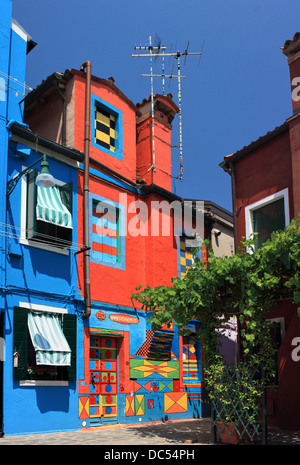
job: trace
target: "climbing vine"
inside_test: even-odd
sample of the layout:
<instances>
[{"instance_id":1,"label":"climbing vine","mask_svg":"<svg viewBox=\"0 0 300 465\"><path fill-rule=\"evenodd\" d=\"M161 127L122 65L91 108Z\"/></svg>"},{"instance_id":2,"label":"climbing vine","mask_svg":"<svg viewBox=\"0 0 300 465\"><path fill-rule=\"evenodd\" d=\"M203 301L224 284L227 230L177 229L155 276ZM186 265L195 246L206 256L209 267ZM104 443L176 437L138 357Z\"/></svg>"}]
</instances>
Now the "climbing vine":
<instances>
[{"instance_id":1,"label":"climbing vine","mask_svg":"<svg viewBox=\"0 0 300 465\"><path fill-rule=\"evenodd\" d=\"M220 351L220 331L224 330L230 318L235 317L240 329L239 333L241 350L240 369L245 361L252 366L260 364L264 366L267 382L273 374L273 351L268 322L265 316L272 313L276 301L287 298L296 303L300 303L299 267L300 263L300 244L299 221L293 220L284 231L273 233L271 237L259 250L255 251L255 236L250 240L243 241L239 250L235 255L227 257L215 257L211 250L206 264L195 257L194 263L183 279L173 278L170 286L160 286L153 288L139 286L131 297L141 304L143 309L151 312L150 321L154 330L160 328L163 324L170 325L174 320L181 334L185 334L185 328L191 320L196 320L198 324L197 336L203 343L205 354L204 371L211 381L210 387L216 386L216 375L224 364ZM252 392L252 397L258 394Z\"/></svg>"}]
</instances>

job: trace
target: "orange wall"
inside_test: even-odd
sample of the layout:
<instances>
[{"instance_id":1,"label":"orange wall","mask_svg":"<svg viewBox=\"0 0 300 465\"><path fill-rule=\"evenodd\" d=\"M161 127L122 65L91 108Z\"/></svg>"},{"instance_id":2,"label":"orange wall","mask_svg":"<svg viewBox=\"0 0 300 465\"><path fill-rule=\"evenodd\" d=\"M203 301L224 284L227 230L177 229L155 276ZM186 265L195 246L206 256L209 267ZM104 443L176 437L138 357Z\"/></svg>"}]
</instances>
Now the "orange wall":
<instances>
[{"instance_id":1,"label":"orange wall","mask_svg":"<svg viewBox=\"0 0 300 465\"><path fill-rule=\"evenodd\" d=\"M90 148L90 157L95 159L110 168L134 182L136 181L136 113L130 106L111 89L100 83L92 81L91 93L95 95L122 111L123 125L123 161L91 145ZM85 77L75 76L75 147L84 152L85 105ZM91 108L92 116L95 109Z\"/></svg>"},{"instance_id":2,"label":"orange wall","mask_svg":"<svg viewBox=\"0 0 300 465\"><path fill-rule=\"evenodd\" d=\"M155 118L154 133L154 158L155 170L146 171L151 167L153 162L152 151L152 129L151 118L149 117L137 126L137 168L139 177L144 178L147 184L153 183L170 191L172 190L171 175L171 129L166 125L156 119Z\"/></svg>"},{"instance_id":3,"label":"orange wall","mask_svg":"<svg viewBox=\"0 0 300 465\"><path fill-rule=\"evenodd\" d=\"M132 307L131 294L139 284L154 286L161 284L171 284L171 277L177 276L177 247L176 242L172 235L167 236L151 237L150 233L151 220L149 220L148 236L134 236L127 234L125 238L125 251L126 269L122 270L90 261L91 291L91 300L124 306ZM119 202L119 194L125 194L122 190L91 175L89 188L90 193L107 198L115 202ZM78 242L83 244L83 229L82 210L83 200L82 196L83 188L83 177L81 172L79 176L78 205ZM83 294L84 289L83 272L83 256L79 254L78 259L79 287ZM127 193L127 220L129 221L135 216L134 212L128 212L128 206L132 201L142 199L133 193ZM150 196L146 199L148 206L148 211L150 215L150 201L154 199L161 200ZM159 220L161 223L163 214L159 212Z\"/></svg>"}]
</instances>

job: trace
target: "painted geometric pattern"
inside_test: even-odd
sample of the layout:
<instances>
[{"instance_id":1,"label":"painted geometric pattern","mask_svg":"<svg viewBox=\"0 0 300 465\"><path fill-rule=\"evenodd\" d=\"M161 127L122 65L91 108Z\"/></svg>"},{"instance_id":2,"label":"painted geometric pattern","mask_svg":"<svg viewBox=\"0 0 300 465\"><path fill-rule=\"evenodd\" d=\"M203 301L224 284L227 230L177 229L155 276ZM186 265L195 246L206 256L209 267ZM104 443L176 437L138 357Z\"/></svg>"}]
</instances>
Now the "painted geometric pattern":
<instances>
[{"instance_id":1,"label":"painted geometric pattern","mask_svg":"<svg viewBox=\"0 0 300 465\"><path fill-rule=\"evenodd\" d=\"M151 330L146 330L146 339L142 345L139 348L135 355L146 356L148 352L154 332Z\"/></svg>"},{"instance_id":2,"label":"painted geometric pattern","mask_svg":"<svg viewBox=\"0 0 300 465\"><path fill-rule=\"evenodd\" d=\"M143 395L126 395L125 414L127 416L144 415L145 413L145 396Z\"/></svg>"},{"instance_id":3,"label":"painted geometric pattern","mask_svg":"<svg viewBox=\"0 0 300 465\"><path fill-rule=\"evenodd\" d=\"M199 383L200 379L200 374L198 368L197 356L196 347L196 343L193 339L188 337L183 337L183 350L182 354L183 360L183 382L188 385L196 383Z\"/></svg>"},{"instance_id":4,"label":"painted geometric pattern","mask_svg":"<svg viewBox=\"0 0 300 465\"><path fill-rule=\"evenodd\" d=\"M173 379L171 382L159 381L159 392L173 392Z\"/></svg>"},{"instance_id":5,"label":"painted geometric pattern","mask_svg":"<svg viewBox=\"0 0 300 465\"><path fill-rule=\"evenodd\" d=\"M105 148L111 151L115 152L115 141L116 137L115 132L116 124L116 120L115 116L100 108L96 104L95 109L95 143L100 145Z\"/></svg>"},{"instance_id":6,"label":"painted geometric pattern","mask_svg":"<svg viewBox=\"0 0 300 465\"><path fill-rule=\"evenodd\" d=\"M174 332L169 330L163 331L165 330L159 330L154 332L150 345L147 355L147 359L158 360L170 360L171 356L171 348L174 335Z\"/></svg>"},{"instance_id":7,"label":"painted geometric pattern","mask_svg":"<svg viewBox=\"0 0 300 465\"><path fill-rule=\"evenodd\" d=\"M158 361L152 360L136 359L132 358L130 361L130 379L145 378L150 378L154 379L159 378L175 379L179 379L179 362L175 361Z\"/></svg>"},{"instance_id":8,"label":"painted geometric pattern","mask_svg":"<svg viewBox=\"0 0 300 465\"><path fill-rule=\"evenodd\" d=\"M202 396L201 387L202 386L200 382L199 384L188 385L190 386L186 387L187 396L190 402L191 401L201 400Z\"/></svg>"},{"instance_id":9,"label":"painted geometric pattern","mask_svg":"<svg viewBox=\"0 0 300 465\"><path fill-rule=\"evenodd\" d=\"M191 247L186 244L186 237L181 235L180 240L180 277L183 278L186 274L188 270L192 265L192 258Z\"/></svg>"},{"instance_id":10,"label":"painted geometric pattern","mask_svg":"<svg viewBox=\"0 0 300 465\"><path fill-rule=\"evenodd\" d=\"M170 393L165 393L164 396L164 412L167 413L178 413L187 412L187 393L185 392L172 392Z\"/></svg>"},{"instance_id":11,"label":"painted geometric pattern","mask_svg":"<svg viewBox=\"0 0 300 465\"><path fill-rule=\"evenodd\" d=\"M119 209L111 205L93 199L92 210L92 256L97 259L114 264L118 263L118 255L120 251L119 231Z\"/></svg>"},{"instance_id":12,"label":"painted geometric pattern","mask_svg":"<svg viewBox=\"0 0 300 465\"><path fill-rule=\"evenodd\" d=\"M148 359L155 360L171 360L171 348L174 335L174 331L167 329L153 332L152 330L146 330L146 338L144 342L137 351L135 355L139 356L143 356Z\"/></svg>"},{"instance_id":13,"label":"painted geometric pattern","mask_svg":"<svg viewBox=\"0 0 300 465\"><path fill-rule=\"evenodd\" d=\"M145 380L140 380L138 381L134 381L134 392L137 393L144 393L151 392L151 381Z\"/></svg>"},{"instance_id":14,"label":"painted geometric pattern","mask_svg":"<svg viewBox=\"0 0 300 465\"><path fill-rule=\"evenodd\" d=\"M117 415L117 344L116 339L109 337L101 337L91 336L90 341L90 415L91 418L104 417L112 417Z\"/></svg>"},{"instance_id":15,"label":"painted geometric pattern","mask_svg":"<svg viewBox=\"0 0 300 465\"><path fill-rule=\"evenodd\" d=\"M89 417L89 397L87 396L80 396L79 399L79 418L82 419L88 419Z\"/></svg>"}]
</instances>

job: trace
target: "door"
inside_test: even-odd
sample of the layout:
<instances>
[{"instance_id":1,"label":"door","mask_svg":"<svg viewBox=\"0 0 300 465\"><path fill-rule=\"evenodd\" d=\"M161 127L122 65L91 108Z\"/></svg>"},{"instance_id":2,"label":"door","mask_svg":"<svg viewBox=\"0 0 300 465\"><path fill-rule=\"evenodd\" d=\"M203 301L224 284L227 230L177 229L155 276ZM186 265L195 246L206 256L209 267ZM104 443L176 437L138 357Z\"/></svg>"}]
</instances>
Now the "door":
<instances>
[{"instance_id":1,"label":"door","mask_svg":"<svg viewBox=\"0 0 300 465\"><path fill-rule=\"evenodd\" d=\"M99 336L90 336L90 412L91 424L97 425L107 422L116 422L118 413L117 408L118 400L117 391L118 387L117 378L118 371L117 360L117 339L113 337Z\"/></svg>"}]
</instances>

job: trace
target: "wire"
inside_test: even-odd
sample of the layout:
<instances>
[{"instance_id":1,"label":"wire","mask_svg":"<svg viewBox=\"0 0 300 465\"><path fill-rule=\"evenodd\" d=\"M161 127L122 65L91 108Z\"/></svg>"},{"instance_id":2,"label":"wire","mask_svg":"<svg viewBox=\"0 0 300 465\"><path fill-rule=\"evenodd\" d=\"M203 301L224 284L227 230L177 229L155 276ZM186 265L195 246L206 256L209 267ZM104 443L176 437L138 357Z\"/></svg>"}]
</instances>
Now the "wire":
<instances>
[{"instance_id":1,"label":"wire","mask_svg":"<svg viewBox=\"0 0 300 465\"><path fill-rule=\"evenodd\" d=\"M24 90L31 91L33 90L33 88L29 86L24 82L19 81L16 77L15 79L14 77L7 74L2 71L0 71L0 76L1 76L9 80L11 80L15 82L17 84L21 86Z\"/></svg>"},{"instance_id":2,"label":"wire","mask_svg":"<svg viewBox=\"0 0 300 465\"><path fill-rule=\"evenodd\" d=\"M28 229L27 229L0 222L0 235L10 238L16 239L20 239L24 237L24 233L27 237ZM64 242L68 245L65 247L71 250L77 250L85 247L86 245L75 242L63 241L62 239L61 244L63 246ZM53 236L47 235L39 232L38 237L43 243L53 246ZM16 230L11 232L7 230L9 229ZM59 245L58 243L54 245Z\"/></svg>"}]
</instances>

